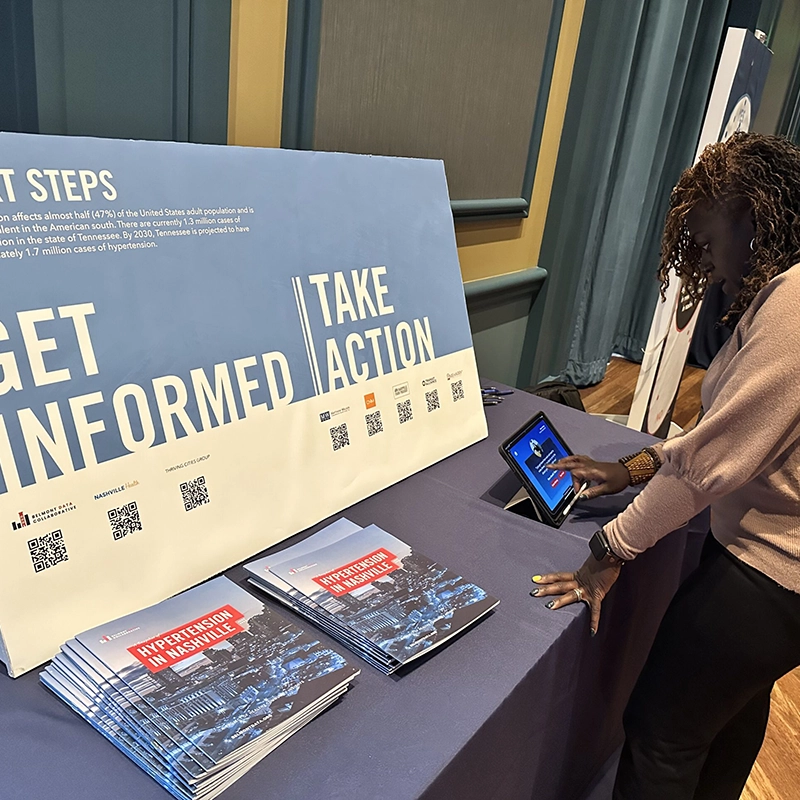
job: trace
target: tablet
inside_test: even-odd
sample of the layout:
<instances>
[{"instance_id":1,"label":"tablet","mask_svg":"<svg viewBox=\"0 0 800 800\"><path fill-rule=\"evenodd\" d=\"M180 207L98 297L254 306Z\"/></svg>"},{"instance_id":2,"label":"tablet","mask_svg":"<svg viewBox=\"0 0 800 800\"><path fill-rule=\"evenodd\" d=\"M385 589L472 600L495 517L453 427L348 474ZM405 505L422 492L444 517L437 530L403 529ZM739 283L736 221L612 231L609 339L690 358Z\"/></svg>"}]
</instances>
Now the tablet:
<instances>
[{"instance_id":1,"label":"tablet","mask_svg":"<svg viewBox=\"0 0 800 800\"><path fill-rule=\"evenodd\" d=\"M504 442L499 449L500 453L523 484L541 520L550 526L559 527L566 517L565 510L575 496L571 474L564 470L548 470L546 465L573 454L544 413L540 412Z\"/></svg>"}]
</instances>

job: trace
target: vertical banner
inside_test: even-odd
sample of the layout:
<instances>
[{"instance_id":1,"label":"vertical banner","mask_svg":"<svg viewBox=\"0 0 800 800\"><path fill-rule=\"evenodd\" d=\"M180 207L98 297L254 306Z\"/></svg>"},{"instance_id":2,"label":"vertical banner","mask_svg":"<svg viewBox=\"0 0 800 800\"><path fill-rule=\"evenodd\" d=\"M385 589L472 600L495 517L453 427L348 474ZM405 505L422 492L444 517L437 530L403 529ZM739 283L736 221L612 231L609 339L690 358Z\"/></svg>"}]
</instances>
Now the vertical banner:
<instances>
[{"instance_id":1,"label":"vertical banner","mask_svg":"<svg viewBox=\"0 0 800 800\"><path fill-rule=\"evenodd\" d=\"M673 275L664 301L659 300L651 326L627 425L665 439L668 433L673 409L701 303L692 299L683 289L681 281ZM695 162L707 145L719 141L724 141L735 132L748 131L752 120L756 115L766 80L772 53L749 30L729 27L699 140Z\"/></svg>"},{"instance_id":2,"label":"vertical banner","mask_svg":"<svg viewBox=\"0 0 800 800\"><path fill-rule=\"evenodd\" d=\"M0 134L0 583L0 653L13 676L46 661L69 636L171 596L486 436L487 432L464 298L443 164L438 161L201 145Z\"/></svg>"}]
</instances>

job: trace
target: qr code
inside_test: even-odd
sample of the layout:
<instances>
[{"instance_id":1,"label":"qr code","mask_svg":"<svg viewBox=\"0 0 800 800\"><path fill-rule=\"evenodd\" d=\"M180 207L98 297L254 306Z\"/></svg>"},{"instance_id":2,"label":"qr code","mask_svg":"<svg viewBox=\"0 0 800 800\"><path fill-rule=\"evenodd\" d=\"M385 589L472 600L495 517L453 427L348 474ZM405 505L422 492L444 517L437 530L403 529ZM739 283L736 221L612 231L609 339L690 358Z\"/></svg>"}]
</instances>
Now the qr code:
<instances>
[{"instance_id":1,"label":"qr code","mask_svg":"<svg viewBox=\"0 0 800 800\"><path fill-rule=\"evenodd\" d=\"M367 427L368 436L373 436L384 431L380 410L379 410L365 416L365 419Z\"/></svg>"},{"instance_id":2,"label":"qr code","mask_svg":"<svg viewBox=\"0 0 800 800\"><path fill-rule=\"evenodd\" d=\"M411 402L410 398L397 404L398 417L401 424L405 423L413 419L413 416Z\"/></svg>"},{"instance_id":3,"label":"qr code","mask_svg":"<svg viewBox=\"0 0 800 800\"><path fill-rule=\"evenodd\" d=\"M452 383L451 384L452 397L454 402L464 399L463 380L459 380Z\"/></svg>"},{"instance_id":4,"label":"qr code","mask_svg":"<svg viewBox=\"0 0 800 800\"><path fill-rule=\"evenodd\" d=\"M425 395L427 406L427 411L430 412L440 408L440 404L439 400L438 389L434 389L430 391L425 393Z\"/></svg>"},{"instance_id":5,"label":"qr code","mask_svg":"<svg viewBox=\"0 0 800 800\"><path fill-rule=\"evenodd\" d=\"M347 426L346 422L330 428L330 432L333 450L336 451L350 444Z\"/></svg>"},{"instance_id":6,"label":"qr code","mask_svg":"<svg viewBox=\"0 0 800 800\"><path fill-rule=\"evenodd\" d=\"M204 476L200 476L197 478L180 484L180 488L185 510L190 511L210 502L208 488L206 484L206 480Z\"/></svg>"},{"instance_id":7,"label":"qr code","mask_svg":"<svg viewBox=\"0 0 800 800\"><path fill-rule=\"evenodd\" d=\"M119 540L131 533L142 530L142 526L137 502L133 501L119 508L112 508L107 512L114 540Z\"/></svg>"},{"instance_id":8,"label":"qr code","mask_svg":"<svg viewBox=\"0 0 800 800\"><path fill-rule=\"evenodd\" d=\"M30 539L27 543L33 567L37 573L68 560L68 554L61 529Z\"/></svg>"}]
</instances>

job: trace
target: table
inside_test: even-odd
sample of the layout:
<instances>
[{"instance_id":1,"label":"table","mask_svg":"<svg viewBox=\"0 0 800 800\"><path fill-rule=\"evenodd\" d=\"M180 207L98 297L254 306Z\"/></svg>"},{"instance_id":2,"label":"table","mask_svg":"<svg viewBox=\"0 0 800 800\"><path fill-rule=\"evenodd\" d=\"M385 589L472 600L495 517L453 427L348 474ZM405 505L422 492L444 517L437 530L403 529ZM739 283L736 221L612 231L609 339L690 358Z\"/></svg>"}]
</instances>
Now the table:
<instances>
[{"instance_id":1,"label":"table","mask_svg":"<svg viewBox=\"0 0 800 800\"><path fill-rule=\"evenodd\" d=\"M631 499L633 491L581 504L560 530L551 529L502 509L519 486L496 451L499 443L537 411L543 409L574 450L612 461L653 441L645 435L518 391L497 406L487 408L489 438L342 512L360 525L375 523L483 587L502 601L494 612L470 630L398 675L384 676L351 655L363 667L353 689L343 700L288 741L222 795L223 800L340 800L469 800L578 799L622 740L621 714L669 599L697 555L697 548L709 525L704 514L665 539L626 568L603 607L598 636L589 638L588 609L580 603L554 612L529 594L532 574L576 568L588 553L587 542L597 526L619 512ZM0 674L0 796L5 800L165 800L169 795L41 686L35 671L14 681ZM243 584L245 571L236 566L226 574Z\"/></svg>"}]
</instances>

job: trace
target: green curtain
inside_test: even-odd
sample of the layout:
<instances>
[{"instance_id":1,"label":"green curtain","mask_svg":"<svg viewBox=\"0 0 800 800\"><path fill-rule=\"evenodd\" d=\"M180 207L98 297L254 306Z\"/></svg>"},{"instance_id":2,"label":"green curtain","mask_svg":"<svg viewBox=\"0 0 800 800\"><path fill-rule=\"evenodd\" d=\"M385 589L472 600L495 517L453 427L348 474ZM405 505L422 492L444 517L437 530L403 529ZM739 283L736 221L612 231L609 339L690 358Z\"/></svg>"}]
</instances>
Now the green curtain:
<instances>
[{"instance_id":1,"label":"green curtain","mask_svg":"<svg viewBox=\"0 0 800 800\"><path fill-rule=\"evenodd\" d=\"M547 293L530 383L557 376L583 386L600 381L613 351L640 362L658 295L657 271L660 235L671 189L683 169L692 163L725 23L728 0L587 0L539 262L549 273Z\"/></svg>"},{"instance_id":2,"label":"green curtain","mask_svg":"<svg viewBox=\"0 0 800 800\"><path fill-rule=\"evenodd\" d=\"M139 0L127 3L104 0L0 0L0 130L55 134L184 141L226 144L227 134L231 0Z\"/></svg>"}]
</instances>

